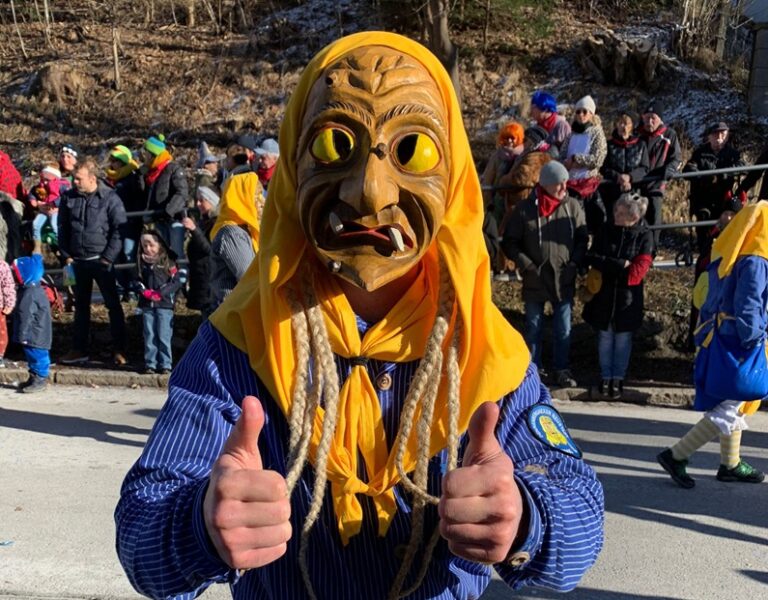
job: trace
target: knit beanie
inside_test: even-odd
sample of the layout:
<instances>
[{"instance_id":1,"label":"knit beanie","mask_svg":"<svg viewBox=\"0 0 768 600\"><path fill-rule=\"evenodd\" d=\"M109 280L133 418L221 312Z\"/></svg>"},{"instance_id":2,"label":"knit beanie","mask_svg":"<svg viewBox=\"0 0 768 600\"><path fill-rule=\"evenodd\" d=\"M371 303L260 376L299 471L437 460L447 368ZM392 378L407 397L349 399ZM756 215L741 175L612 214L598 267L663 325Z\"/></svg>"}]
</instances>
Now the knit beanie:
<instances>
[{"instance_id":1,"label":"knit beanie","mask_svg":"<svg viewBox=\"0 0 768 600\"><path fill-rule=\"evenodd\" d=\"M642 114L650 114L648 113L656 114L663 122L664 118L665 108L663 102L657 99L654 99L649 102Z\"/></svg>"},{"instance_id":2,"label":"knit beanie","mask_svg":"<svg viewBox=\"0 0 768 600\"><path fill-rule=\"evenodd\" d=\"M539 184L542 186L547 186L556 185L568 181L569 177L568 171L562 163L552 160L542 167L539 177Z\"/></svg>"},{"instance_id":3,"label":"knit beanie","mask_svg":"<svg viewBox=\"0 0 768 600\"><path fill-rule=\"evenodd\" d=\"M75 158L76 160L78 157L78 153L74 146L73 145L69 143L65 143L62 147L60 153L64 153L69 154Z\"/></svg>"},{"instance_id":4,"label":"knit beanie","mask_svg":"<svg viewBox=\"0 0 768 600\"><path fill-rule=\"evenodd\" d=\"M61 171L53 165L47 165L41 170L41 174L47 174L59 179L61 178Z\"/></svg>"},{"instance_id":5,"label":"knit beanie","mask_svg":"<svg viewBox=\"0 0 768 600\"><path fill-rule=\"evenodd\" d=\"M133 158L132 153L129 148L123 145L116 145L110 152L109 156L118 160L124 164L128 165Z\"/></svg>"},{"instance_id":6,"label":"knit beanie","mask_svg":"<svg viewBox=\"0 0 768 600\"><path fill-rule=\"evenodd\" d=\"M596 105L594 100L589 94L579 100L575 105L574 110L585 109L594 115L596 112Z\"/></svg>"},{"instance_id":7,"label":"knit beanie","mask_svg":"<svg viewBox=\"0 0 768 600\"><path fill-rule=\"evenodd\" d=\"M145 141L143 148L148 151L151 155L157 156L166 150L165 136L161 134L150 137Z\"/></svg>"},{"instance_id":8,"label":"knit beanie","mask_svg":"<svg viewBox=\"0 0 768 600\"><path fill-rule=\"evenodd\" d=\"M219 195L213 190L210 187L202 186L197 189L197 198L208 202L214 209L219 205L220 199Z\"/></svg>"},{"instance_id":9,"label":"knit beanie","mask_svg":"<svg viewBox=\"0 0 768 600\"><path fill-rule=\"evenodd\" d=\"M531 98L531 104L542 111L554 113L557 112L557 103L555 99L552 95L542 91L535 91Z\"/></svg>"},{"instance_id":10,"label":"knit beanie","mask_svg":"<svg viewBox=\"0 0 768 600\"><path fill-rule=\"evenodd\" d=\"M537 125L527 128L524 133L524 139L528 141L534 147L546 139L549 133L542 127Z\"/></svg>"}]
</instances>

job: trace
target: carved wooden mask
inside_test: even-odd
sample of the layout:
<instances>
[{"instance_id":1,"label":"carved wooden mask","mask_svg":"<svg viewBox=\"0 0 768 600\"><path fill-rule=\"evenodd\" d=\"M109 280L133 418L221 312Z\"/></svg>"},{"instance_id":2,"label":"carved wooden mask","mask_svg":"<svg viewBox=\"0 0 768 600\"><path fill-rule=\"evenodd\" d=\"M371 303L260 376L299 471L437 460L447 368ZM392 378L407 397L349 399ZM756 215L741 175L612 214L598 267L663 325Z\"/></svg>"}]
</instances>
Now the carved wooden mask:
<instances>
[{"instance_id":1,"label":"carved wooden mask","mask_svg":"<svg viewBox=\"0 0 768 600\"><path fill-rule=\"evenodd\" d=\"M297 152L297 201L302 227L311 245L333 273L370 292L402 276L418 263L434 239L444 216L449 181L448 120L440 93L428 71L414 58L387 47L371 46L354 50L326 69L313 86L307 100Z\"/></svg>"}]
</instances>

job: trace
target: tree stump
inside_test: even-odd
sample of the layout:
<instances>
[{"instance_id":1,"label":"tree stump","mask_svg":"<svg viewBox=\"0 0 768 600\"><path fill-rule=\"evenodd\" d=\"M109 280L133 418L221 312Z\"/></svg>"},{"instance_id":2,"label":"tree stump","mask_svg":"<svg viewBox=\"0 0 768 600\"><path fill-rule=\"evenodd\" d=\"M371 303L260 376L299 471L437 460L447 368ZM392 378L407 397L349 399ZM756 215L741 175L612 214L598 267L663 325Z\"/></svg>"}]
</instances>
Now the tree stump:
<instances>
[{"instance_id":1,"label":"tree stump","mask_svg":"<svg viewBox=\"0 0 768 600\"><path fill-rule=\"evenodd\" d=\"M660 52L656 44L651 39L626 40L609 30L601 30L584 40L578 56L582 68L590 75L601 83L627 84L638 85L647 89L653 89L659 76Z\"/></svg>"}]
</instances>

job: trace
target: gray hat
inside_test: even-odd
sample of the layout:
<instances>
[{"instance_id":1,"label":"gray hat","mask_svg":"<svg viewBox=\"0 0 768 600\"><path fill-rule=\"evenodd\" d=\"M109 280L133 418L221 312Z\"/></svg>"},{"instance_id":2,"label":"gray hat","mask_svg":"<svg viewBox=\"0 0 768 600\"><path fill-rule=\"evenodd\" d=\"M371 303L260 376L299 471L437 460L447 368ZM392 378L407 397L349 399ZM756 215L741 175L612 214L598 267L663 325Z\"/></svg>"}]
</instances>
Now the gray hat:
<instances>
[{"instance_id":1,"label":"gray hat","mask_svg":"<svg viewBox=\"0 0 768 600\"><path fill-rule=\"evenodd\" d=\"M263 155L270 154L268 155L278 156L280 155L279 144L275 139L271 138L267 138L261 142L261 144L257 147L253 148L254 152L258 155Z\"/></svg>"},{"instance_id":2,"label":"gray hat","mask_svg":"<svg viewBox=\"0 0 768 600\"><path fill-rule=\"evenodd\" d=\"M574 109L576 110L581 109L585 109L593 114L597 113L596 112L596 105L594 99L589 95L587 95L576 102Z\"/></svg>"},{"instance_id":3,"label":"gray hat","mask_svg":"<svg viewBox=\"0 0 768 600\"><path fill-rule=\"evenodd\" d=\"M569 172L562 163L553 160L544 165L540 171L539 180L539 184L543 186L547 186L556 185L568 181L569 177Z\"/></svg>"},{"instance_id":4,"label":"gray hat","mask_svg":"<svg viewBox=\"0 0 768 600\"><path fill-rule=\"evenodd\" d=\"M204 200L210 204L214 209L219 205L220 199L219 195L212 189L208 187L204 186L200 186L197 190L196 194L198 199Z\"/></svg>"}]
</instances>

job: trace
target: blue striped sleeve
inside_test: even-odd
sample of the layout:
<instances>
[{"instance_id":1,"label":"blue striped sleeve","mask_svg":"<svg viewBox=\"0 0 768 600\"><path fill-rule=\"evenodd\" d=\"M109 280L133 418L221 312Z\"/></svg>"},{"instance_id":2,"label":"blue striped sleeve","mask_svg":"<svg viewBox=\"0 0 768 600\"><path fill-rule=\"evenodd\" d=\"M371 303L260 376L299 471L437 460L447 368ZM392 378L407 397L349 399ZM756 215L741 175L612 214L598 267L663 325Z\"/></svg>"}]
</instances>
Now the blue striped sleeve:
<instances>
[{"instance_id":1,"label":"blue striped sleeve","mask_svg":"<svg viewBox=\"0 0 768 600\"><path fill-rule=\"evenodd\" d=\"M517 552L526 552L531 559L517 566L496 565L496 570L513 590L526 586L536 586L563 591L574 589L583 575L595 562L603 544L604 506L603 489L593 470L584 460L559 451L537 439L531 432L527 423L528 409L537 404L551 404L549 393L541 384L534 367L530 369L522 385L501 403L502 410L497 435L514 462L516 480L523 490L530 512L528 536Z\"/></svg>"}]
</instances>

